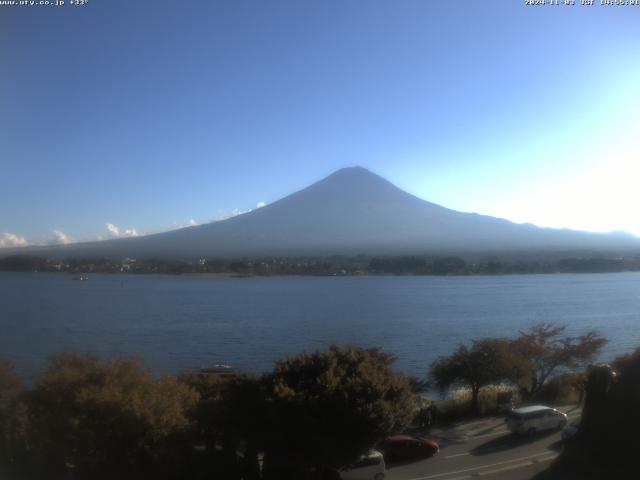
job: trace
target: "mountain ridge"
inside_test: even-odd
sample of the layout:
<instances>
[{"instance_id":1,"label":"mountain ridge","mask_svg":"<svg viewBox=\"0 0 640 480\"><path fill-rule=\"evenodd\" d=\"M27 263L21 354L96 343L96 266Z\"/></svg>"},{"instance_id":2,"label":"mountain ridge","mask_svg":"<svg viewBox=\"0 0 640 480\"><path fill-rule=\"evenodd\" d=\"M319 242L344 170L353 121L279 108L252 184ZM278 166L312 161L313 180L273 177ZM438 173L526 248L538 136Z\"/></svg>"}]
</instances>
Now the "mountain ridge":
<instances>
[{"instance_id":1,"label":"mountain ridge","mask_svg":"<svg viewBox=\"0 0 640 480\"><path fill-rule=\"evenodd\" d=\"M640 248L640 239L617 232L607 234L544 228L529 224L518 224L504 219L473 213L459 212L419 198L397 187L387 180L362 167L346 167L308 186L259 209L220 221L139 237L45 247L23 247L9 251L57 257L67 257L198 258L216 258L270 256L319 256L349 254L407 254L470 251L532 250L567 249L610 250Z\"/></svg>"}]
</instances>

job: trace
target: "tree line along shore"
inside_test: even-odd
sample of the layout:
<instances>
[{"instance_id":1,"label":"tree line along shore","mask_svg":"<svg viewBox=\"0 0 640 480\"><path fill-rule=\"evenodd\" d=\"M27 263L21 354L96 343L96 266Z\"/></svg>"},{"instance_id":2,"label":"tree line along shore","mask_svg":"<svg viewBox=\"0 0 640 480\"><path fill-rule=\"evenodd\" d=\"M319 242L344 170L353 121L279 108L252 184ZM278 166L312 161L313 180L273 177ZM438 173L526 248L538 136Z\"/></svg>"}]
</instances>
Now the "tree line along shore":
<instances>
[{"instance_id":1,"label":"tree line along shore","mask_svg":"<svg viewBox=\"0 0 640 480\"><path fill-rule=\"evenodd\" d=\"M590 384L585 368L595 359L607 339L593 331L574 337L566 335L563 325L540 324L514 338L489 338L475 340L425 366L425 378L410 378L393 370L394 356L378 348L334 345L323 351L305 352L278 360L271 371L258 376L225 369L205 369L173 375L156 376L137 359L121 358L104 361L92 355L66 351L51 358L46 371L27 386L9 361L0 362L0 476L13 480L47 479L189 479L212 478L256 480L315 480L334 479L340 467L350 464L389 435L419 428L424 407L437 407L437 422L443 423L464 417L496 413L498 393L510 392L514 405L521 401L579 401ZM640 362L640 352L614 361L623 371ZM443 398L435 403L423 396L426 388L442 390Z\"/></svg>"},{"instance_id":2,"label":"tree line along shore","mask_svg":"<svg viewBox=\"0 0 640 480\"><path fill-rule=\"evenodd\" d=\"M189 260L85 258L51 259L29 255L11 255L0 259L0 271L91 273L187 274L201 274L239 276L315 275L319 276L362 275L489 275L557 273L592 273L640 271L640 254L614 254L578 253L566 252L562 253L548 253L472 256L445 255L441 256L415 255L411 256L369 256L365 255L318 257L275 257L228 259L210 259L202 258Z\"/></svg>"}]
</instances>

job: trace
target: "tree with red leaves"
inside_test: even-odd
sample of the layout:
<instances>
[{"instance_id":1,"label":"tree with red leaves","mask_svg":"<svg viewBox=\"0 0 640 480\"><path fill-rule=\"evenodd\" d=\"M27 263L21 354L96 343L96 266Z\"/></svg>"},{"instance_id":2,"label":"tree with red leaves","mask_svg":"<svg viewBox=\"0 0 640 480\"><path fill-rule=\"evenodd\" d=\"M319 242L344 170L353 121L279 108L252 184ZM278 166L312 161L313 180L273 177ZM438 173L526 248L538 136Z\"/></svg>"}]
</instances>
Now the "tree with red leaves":
<instances>
[{"instance_id":1,"label":"tree with red leaves","mask_svg":"<svg viewBox=\"0 0 640 480\"><path fill-rule=\"evenodd\" d=\"M520 332L520 336L512 341L512 350L528 363L528 380L524 381L523 389L528 396L535 396L545 382L560 369L573 369L584 367L595 358L608 340L595 331L590 331L578 336L565 336L566 326L547 323L543 323L533 326L529 330Z\"/></svg>"}]
</instances>

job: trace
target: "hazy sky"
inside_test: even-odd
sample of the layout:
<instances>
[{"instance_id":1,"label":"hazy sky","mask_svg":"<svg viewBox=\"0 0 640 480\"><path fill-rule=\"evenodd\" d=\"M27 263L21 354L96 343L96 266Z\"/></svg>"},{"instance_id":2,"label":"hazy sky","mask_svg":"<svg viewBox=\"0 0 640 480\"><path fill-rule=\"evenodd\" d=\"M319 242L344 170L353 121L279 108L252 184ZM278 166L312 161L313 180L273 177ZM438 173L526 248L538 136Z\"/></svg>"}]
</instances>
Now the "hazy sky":
<instances>
[{"instance_id":1,"label":"hazy sky","mask_svg":"<svg viewBox=\"0 0 640 480\"><path fill-rule=\"evenodd\" d=\"M278 199L344 166L363 165L420 197L458 210L473 211L540 225L595 230L627 230L640 235L640 7L524 6L522 1L380 1L239 1L148 1L90 0L86 6L43 7L0 6L0 244L60 242L155 232L197 222L202 223Z\"/></svg>"}]
</instances>

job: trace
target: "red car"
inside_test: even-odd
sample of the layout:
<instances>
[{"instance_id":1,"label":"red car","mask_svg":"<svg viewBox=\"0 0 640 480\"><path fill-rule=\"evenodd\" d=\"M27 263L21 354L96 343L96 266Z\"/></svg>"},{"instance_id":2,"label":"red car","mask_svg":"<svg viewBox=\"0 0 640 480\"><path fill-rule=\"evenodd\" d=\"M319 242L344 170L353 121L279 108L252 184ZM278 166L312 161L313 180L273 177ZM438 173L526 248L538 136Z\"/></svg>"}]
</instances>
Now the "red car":
<instances>
[{"instance_id":1,"label":"red car","mask_svg":"<svg viewBox=\"0 0 640 480\"><path fill-rule=\"evenodd\" d=\"M384 454L386 460L407 459L414 459L428 457L436 454L439 450L439 444L435 440L422 437L415 437L407 435L396 435L387 438L382 444L381 448Z\"/></svg>"}]
</instances>

